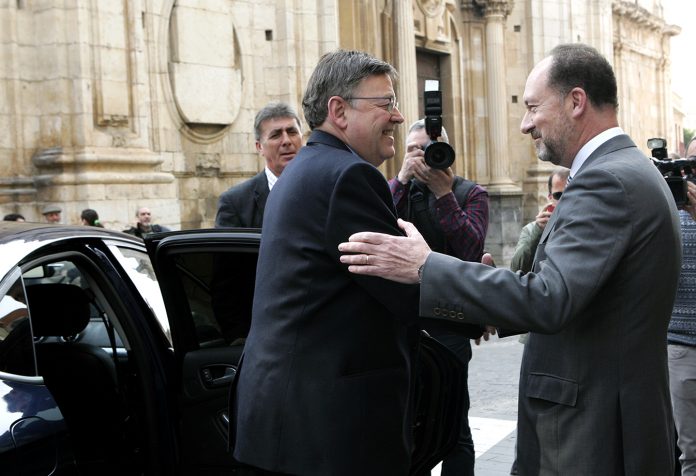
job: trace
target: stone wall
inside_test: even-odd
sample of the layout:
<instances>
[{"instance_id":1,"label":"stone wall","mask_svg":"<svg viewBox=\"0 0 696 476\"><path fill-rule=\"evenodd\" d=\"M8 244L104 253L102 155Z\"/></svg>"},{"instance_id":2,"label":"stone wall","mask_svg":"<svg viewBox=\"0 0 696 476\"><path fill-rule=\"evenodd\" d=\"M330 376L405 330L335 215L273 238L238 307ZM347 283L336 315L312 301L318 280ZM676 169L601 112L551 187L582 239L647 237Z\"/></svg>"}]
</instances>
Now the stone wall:
<instances>
[{"instance_id":1,"label":"stone wall","mask_svg":"<svg viewBox=\"0 0 696 476\"><path fill-rule=\"evenodd\" d=\"M522 96L527 72L558 42L590 42L612 60L620 85L621 124L643 147L645 138L657 135L674 142L677 131L672 111L669 69L669 38L679 30L663 22L660 1L562 0L211 0L8 1L0 2L0 127L5 133L0 136L0 213L19 212L36 221L45 203L62 203L65 223L77 223L82 208L95 208L108 228L122 229L132 220L137 205L151 207L155 221L176 229L205 227L213 225L218 195L227 188L256 174L264 166L254 150L253 118L257 110L271 100L284 100L299 109L304 86L321 54L338 47L363 49L394 64L401 73L396 88L401 110L409 123L418 117L417 52L437 55L443 95L443 119L457 153L456 172L487 186L493 203L488 246L504 266L513 250L520 227L535 216L546 195L546 182L550 167L537 160L530 140L518 131L524 108ZM405 131L397 131L398 155L381 168L387 177L395 175L400 165Z\"/></svg>"}]
</instances>

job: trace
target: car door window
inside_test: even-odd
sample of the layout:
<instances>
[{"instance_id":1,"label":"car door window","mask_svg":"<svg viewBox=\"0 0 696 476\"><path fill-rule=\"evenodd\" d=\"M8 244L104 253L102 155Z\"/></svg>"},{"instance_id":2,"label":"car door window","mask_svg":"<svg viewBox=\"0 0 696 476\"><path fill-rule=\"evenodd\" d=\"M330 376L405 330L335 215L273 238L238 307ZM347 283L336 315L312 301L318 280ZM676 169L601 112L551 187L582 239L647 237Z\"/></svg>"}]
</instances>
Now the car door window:
<instances>
[{"instance_id":1,"label":"car door window","mask_svg":"<svg viewBox=\"0 0 696 476\"><path fill-rule=\"evenodd\" d=\"M0 371L13 374L27 376L36 376L36 369L31 328L24 289L18 268L0 288L0 338Z\"/></svg>"},{"instance_id":2,"label":"car door window","mask_svg":"<svg viewBox=\"0 0 696 476\"><path fill-rule=\"evenodd\" d=\"M178 271L177 275L187 298L199 346L208 347L243 344L244 340L249 332L257 256L256 252L240 253L211 252L211 253L179 254L174 260Z\"/></svg>"},{"instance_id":3,"label":"car door window","mask_svg":"<svg viewBox=\"0 0 696 476\"><path fill-rule=\"evenodd\" d=\"M109 248L126 272L136 287L141 296L150 308L171 345L171 337L170 326L160 288L149 257L146 253L130 248L111 244Z\"/></svg>"}]
</instances>

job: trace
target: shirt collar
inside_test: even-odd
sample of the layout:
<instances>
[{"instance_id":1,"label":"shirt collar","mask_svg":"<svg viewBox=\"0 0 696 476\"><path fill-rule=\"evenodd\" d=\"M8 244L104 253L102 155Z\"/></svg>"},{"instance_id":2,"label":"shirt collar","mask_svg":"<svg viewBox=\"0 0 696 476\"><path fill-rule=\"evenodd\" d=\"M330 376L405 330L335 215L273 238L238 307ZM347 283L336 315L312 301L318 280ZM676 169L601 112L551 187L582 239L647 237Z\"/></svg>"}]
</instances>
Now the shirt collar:
<instances>
[{"instance_id":1,"label":"shirt collar","mask_svg":"<svg viewBox=\"0 0 696 476\"><path fill-rule=\"evenodd\" d=\"M268 183L269 191L273 188L278 179L271 170L267 167L265 167L265 172Z\"/></svg>"},{"instance_id":2,"label":"shirt collar","mask_svg":"<svg viewBox=\"0 0 696 476\"><path fill-rule=\"evenodd\" d=\"M573 161L570 172L570 177L574 177L583 164L592 153L604 143L613 138L624 133L624 131L619 127L613 127L602 132L591 139L578 151Z\"/></svg>"}]
</instances>

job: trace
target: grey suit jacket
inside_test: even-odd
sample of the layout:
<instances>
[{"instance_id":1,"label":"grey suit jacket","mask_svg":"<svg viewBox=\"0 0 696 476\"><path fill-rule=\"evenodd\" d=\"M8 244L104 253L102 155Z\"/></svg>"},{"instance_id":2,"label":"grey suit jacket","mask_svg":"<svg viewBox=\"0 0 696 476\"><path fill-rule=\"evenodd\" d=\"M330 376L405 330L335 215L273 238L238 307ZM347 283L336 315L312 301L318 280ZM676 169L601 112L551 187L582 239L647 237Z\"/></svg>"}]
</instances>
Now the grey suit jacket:
<instances>
[{"instance_id":1,"label":"grey suit jacket","mask_svg":"<svg viewBox=\"0 0 696 476\"><path fill-rule=\"evenodd\" d=\"M226 227L240 227L261 228L263 220L265 204L269 193L268 182L264 169L258 174L244 182L230 188L221 195L219 199L215 223L215 228Z\"/></svg>"},{"instance_id":2,"label":"grey suit jacket","mask_svg":"<svg viewBox=\"0 0 696 476\"><path fill-rule=\"evenodd\" d=\"M626 135L622 135L605 142L589 158L569 184L541 238L532 271L525 275L432 253L424 266L420 302L421 315L434 318L460 320L532 331L524 352L520 379L518 425L518 461L521 475L665 475L673 473L673 432L666 360L666 332L675 294L681 259L681 240L676 206L663 178Z\"/></svg>"}]
</instances>

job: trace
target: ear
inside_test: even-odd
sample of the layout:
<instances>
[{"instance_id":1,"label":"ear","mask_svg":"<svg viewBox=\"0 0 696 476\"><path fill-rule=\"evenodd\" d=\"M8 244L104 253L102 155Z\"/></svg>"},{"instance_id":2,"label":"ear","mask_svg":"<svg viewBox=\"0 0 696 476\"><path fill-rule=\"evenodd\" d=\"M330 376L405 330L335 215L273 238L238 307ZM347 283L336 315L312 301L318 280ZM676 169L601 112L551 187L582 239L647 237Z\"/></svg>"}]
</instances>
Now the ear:
<instances>
[{"instance_id":1,"label":"ear","mask_svg":"<svg viewBox=\"0 0 696 476\"><path fill-rule=\"evenodd\" d=\"M572 103L572 110L571 114L574 119L581 116L586 112L588 105L588 99L586 93L583 89L579 87L575 87L570 91L569 96Z\"/></svg>"},{"instance_id":2,"label":"ear","mask_svg":"<svg viewBox=\"0 0 696 476\"><path fill-rule=\"evenodd\" d=\"M327 119L339 129L345 129L348 124L347 116L348 108L345 100L338 96L332 96L328 102L328 110Z\"/></svg>"},{"instance_id":3,"label":"ear","mask_svg":"<svg viewBox=\"0 0 696 476\"><path fill-rule=\"evenodd\" d=\"M263 147L258 139L255 143L256 151L260 154L263 148Z\"/></svg>"}]
</instances>

